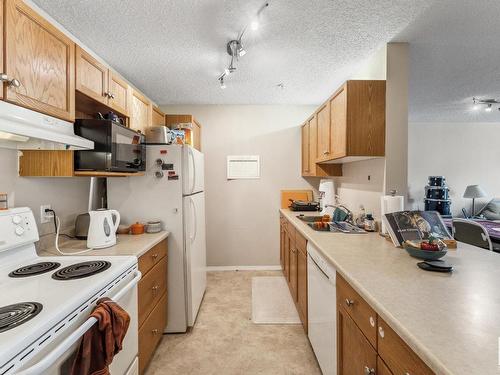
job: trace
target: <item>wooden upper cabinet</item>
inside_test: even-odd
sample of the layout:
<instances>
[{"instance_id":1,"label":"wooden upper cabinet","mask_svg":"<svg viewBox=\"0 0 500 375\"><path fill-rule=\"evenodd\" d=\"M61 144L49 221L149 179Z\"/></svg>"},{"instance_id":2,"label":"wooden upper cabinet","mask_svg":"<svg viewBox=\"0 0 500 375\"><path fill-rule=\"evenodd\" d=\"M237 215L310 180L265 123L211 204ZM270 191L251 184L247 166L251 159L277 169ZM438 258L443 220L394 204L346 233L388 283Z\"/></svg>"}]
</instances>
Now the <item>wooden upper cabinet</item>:
<instances>
[{"instance_id":1,"label":"wooden upper cabinet","mask_svg":"<svg viewBox=\"0 0 500 375\"><path fill-rule=\"evenodd\" d=\"M318 146L318 116L314 115L303 125L302 130L302 176L311 177L342 176L342 164L320 164L316 163Z\"/></svg>"},{"instance_id":2,"label":"wooden upper cabinet","mask_svg":"<svg viewBox=\"0 0 500 375\"><path fill-rule=\"evenodd\" d=\"M80 47L76 45L76 90L99 102L108 105L108 100L107 94L108 92L108 68Z\"/></svg>"},{"instance_id":3,"label":"wooden upper cabinet","mask_svg":"<svg viewBox=\"0 0 500 375\"><path fill-rule=\"evenodd\" d=\"M335 162L355 161L373 157L385 157L385 106L386 82L375 80L352 80L346 82L329 100L330 123L329 153L326 155L319 153L318 161L322 162L326 161Z\"/></svg>"},{"instance_id":4,"label":"wooden upper cabinet","mask_svg":"<svg viewBox=\"0 0 500 375\"><path fill-rule=\"evenodd\" d=\"M53 116L70 121L74 121L75 115L75 45L73 41L35 12L21 0L4 0L5 6L4 29L5 57L5 72L10 79L15 79L19 81L19 86L4 84L4 98L13 103Z\"/></svg>"},{"instance_id":5,"label":"wooden upper cabinet","mask_svg":"<svg viewBox=\"0 0 500 375\"><path fill-rule=\"evenodd\" d=\"M331 150L330 143L330 103L328 102L321 106L317 112L317 161L318 162L329 159Z\"/></svg>"},{"instance_id":6,"label":"wooden upper cabinet","mask_svg":"<svg viewBox=\"0 0 500 375\"><path fill-rule=\"evenodd\" d=\"M192 146L199 151L201 151L201 125L193 118L192 138Z\"/></svg>"},{"instance_id":7,"label":"wooden upper cabinet","mask_svg":"<svg viewBox=\"0 0 500 375\"><path fill-rule=\"evenodd\" d=\"M194 148L201 151L201 126L199 122L195 119L193 115L185 114L167 114L165 117L166 121L166 125L171 129L182 128L189 126L191 130L191 135L186 137L187 143L194 147Z\"/></svg>"},{"instance_id":8,"label":"wooden upper cabinet","mask_svg":"<svg viewBox=\"0 0 500 375\"><path fill-rule=\"evenodd\" d=\"M347 112L346 89L344 85L330 100L330 145L331 153L327 159L334 158L334 159L343 157L347 155L347 148L346 139L347 125L346 118Z\"/></svg>"},{"instance_id":9,"label":"wooden upper cabinet","mask_svg":"<svg viewBox=\"0 0 500 375\"><path fill-rule=\"evenodd\" d=\"M152 126L156 126L165 125L165 114L158 108L154 106L152 108Z\"/></svg>"},{"instance_id":10,"label":"wooden upper cabinet","mask_svg":"<svg viewBox=\"0 0 500 375\"><path fill-rule=\"evenodd\" d=\"M130 111L131 101L130 97L131 91L129 84L119 75L111 70L108 70L108 105L114 110L126 116L130 116Z\"/></svg>"},{"instance_id":11,"label":"wooden upper cabinet","mask_svg":"<svg viewBox=\"0 0 500 375\"><path fill-rule=\"evenodd\" d=\"M306 176L310 175L311 170L310 169L310 143L309 122L307 122L301 127L302 139L301 137L302 147L301 151L302 157L302 176Z\"/></svg>"},{"instance_id":12,"label":"wooden upper cabinet","mask_svg":"<svg viewBox=\"0 0 500 375\"><path fill-rule=\"evenodd\" d=\"M151 117L152 113L151 107L151 103L148 98L143 95L137 91L134 90L132 94L131 112L130 121L130 128L131 128L137 131L141 131L144 135L147 128L151 126Z\"/></svg>"}]
</instances>

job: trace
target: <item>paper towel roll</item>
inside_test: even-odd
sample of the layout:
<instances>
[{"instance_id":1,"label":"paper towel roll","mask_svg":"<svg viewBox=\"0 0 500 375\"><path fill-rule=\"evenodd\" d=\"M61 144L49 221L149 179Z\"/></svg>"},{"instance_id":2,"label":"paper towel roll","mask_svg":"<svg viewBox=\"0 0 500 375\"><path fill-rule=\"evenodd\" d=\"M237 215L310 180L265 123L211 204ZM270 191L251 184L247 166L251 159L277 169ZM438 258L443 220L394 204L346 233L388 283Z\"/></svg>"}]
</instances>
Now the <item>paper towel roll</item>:
<instances>
[{"instance_id":1,"label":"paper towel roll","mask_svg":"<svg viewBox=\"0 0 500 375\"><path fill-rule=\"evenodd\" d=\"M332 206L335 202L335 196L334 181L330 179L322 179L320 180L319 189L320 193L322 193L322 201L321 199L322 205L322 214L326 214L324 206L328 204Z\"/></svg>"},{"instance_id":2,"label":"paper towel roll","mask_svg":"<svg viewBox=\"0 0 500 375\"><path fill-rule=\"evenodd\" d=\"M388 213L396 212L404 210L404 196L398 196L386 195L381 197L381 213L382 217ZM382 222L382 234L387 234L383 219Z\"/></svg>"}]
</instances>

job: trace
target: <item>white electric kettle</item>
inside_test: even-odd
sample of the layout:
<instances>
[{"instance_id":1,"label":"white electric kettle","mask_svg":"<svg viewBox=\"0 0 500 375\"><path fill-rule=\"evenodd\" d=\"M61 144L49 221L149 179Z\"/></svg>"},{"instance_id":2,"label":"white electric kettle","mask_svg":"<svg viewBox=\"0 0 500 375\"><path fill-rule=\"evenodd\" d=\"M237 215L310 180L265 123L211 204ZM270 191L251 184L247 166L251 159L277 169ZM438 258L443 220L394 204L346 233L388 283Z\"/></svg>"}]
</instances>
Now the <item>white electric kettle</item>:
<instances>
[{"instance_id":1,"label":"white electric kettle","mask_svg":"<svg viewBox=\"0 0 500 375\"><path fill-rule=\"evenodd\" d=\"M89 212L90 220L87 241L87 247L94 249L104 248L112 246L116 244L116 232L120 223L120 216L119 212L115 210L100 209L98 210ZM113 216L115 216L115 221L113 221Z\"/></svg>"}]
</instances>

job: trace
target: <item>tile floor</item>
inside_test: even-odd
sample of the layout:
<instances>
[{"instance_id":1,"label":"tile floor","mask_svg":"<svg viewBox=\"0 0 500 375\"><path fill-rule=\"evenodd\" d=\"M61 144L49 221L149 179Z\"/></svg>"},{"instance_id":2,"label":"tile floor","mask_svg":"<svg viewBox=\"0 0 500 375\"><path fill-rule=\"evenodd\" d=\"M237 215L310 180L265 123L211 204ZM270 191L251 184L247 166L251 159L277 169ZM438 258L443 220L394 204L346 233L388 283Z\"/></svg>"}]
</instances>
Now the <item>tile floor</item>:
<instances>
[{"instance_id":1,"label":"tile floor","mask_svg":"<svg viewBox=\"0 0 500 375\"><path fill-rule=\"evenodd\" d=\"M251 278L255 276L264 276L281 275L281 272L240 271L236 272L208 272L208 282L206 294L194 328L190 333L184 334L165 335L147 371L146 375L175 374L205 375L214 374L222 375L229 374L256 374L291 375L295 374L310 375L321 374L308 340L301 325L254 325L251 320Z\"/></svg>"}]
</instances>

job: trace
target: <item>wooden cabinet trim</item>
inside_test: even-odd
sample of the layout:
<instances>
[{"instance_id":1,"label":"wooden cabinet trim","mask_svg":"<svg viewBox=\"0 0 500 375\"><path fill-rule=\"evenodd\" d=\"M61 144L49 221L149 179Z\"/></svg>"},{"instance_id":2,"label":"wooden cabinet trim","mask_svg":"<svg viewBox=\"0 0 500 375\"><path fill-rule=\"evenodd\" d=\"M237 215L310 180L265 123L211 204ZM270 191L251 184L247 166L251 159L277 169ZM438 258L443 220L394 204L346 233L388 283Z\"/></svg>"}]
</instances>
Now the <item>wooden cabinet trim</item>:
<instances>
[{"instance_id":1,"label":"wooden cabinet trim","mask_svg":"<svg viewBox=\"0 0 500 375\"><path fill-rule=\"evenodd\" d=\"M165 115L158 107L154 106L152 106L152 126L156 126L165 125Z\"/></svg>"}]
</instances>

